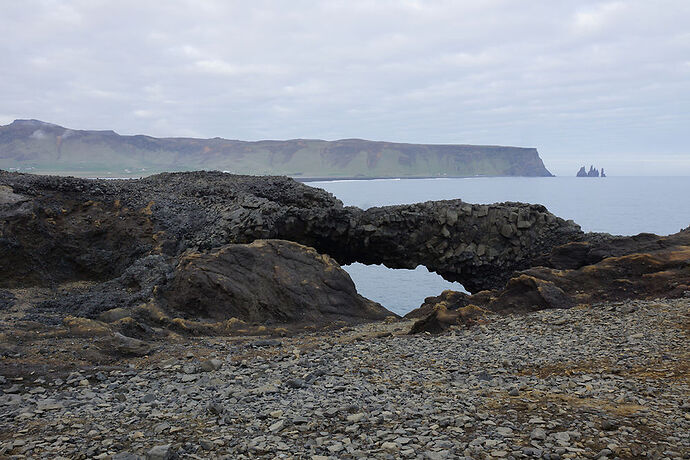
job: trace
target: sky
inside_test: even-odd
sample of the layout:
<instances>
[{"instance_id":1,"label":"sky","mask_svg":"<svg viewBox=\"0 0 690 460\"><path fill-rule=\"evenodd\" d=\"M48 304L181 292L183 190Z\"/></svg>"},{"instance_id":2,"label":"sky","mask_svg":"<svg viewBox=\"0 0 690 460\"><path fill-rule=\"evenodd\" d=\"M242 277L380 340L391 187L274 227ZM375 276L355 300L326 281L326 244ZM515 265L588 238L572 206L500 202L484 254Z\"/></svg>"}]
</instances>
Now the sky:
<instances>
[{"instance_id":1,"label":"sky","mask_svg":"<svg viewBox=\"0 0 690 460\"><path fill-rule=\"evenodd\" d=\"M573 175L581 165L605 167L610 175L690 175L690 0L574 1L460 0L234 1L194 0L190 1L0 0L0 125L18 118L34 118L76 129L112 129L121 134L209 137L249 140L307 138L333 139L352 138L418 143L511 145L537 148L547 167L556 175Z\"/></svg>"}]
</instances>

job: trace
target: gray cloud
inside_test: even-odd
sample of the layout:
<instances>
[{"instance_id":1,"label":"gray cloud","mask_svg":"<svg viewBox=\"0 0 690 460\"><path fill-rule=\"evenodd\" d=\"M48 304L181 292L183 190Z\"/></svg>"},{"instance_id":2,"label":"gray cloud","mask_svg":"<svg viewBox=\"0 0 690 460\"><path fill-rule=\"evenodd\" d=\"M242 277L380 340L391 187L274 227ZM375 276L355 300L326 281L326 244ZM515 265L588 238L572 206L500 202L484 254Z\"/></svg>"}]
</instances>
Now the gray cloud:
<instances>
[{"instance_id":1,"label":"gray cloud","mask_svg":"<svg viewBox=\"0 0 690 460\"><path fill-rule=\"evenodd\" d=\"M0 22L5 39L0 44L4 72L0 73L0 124L16 118L37 118L75 128L104 129L161 136L184 135L247 139L313 137L330 139L352 137L410 142L502 144L538 147L548 166L557 173L570 175L579 164L594 163L618 174L690 174L690 165L686 131L690 121L690 4L686 1L608 1L524 2L492 0L479 2L437 1L224 1L112 2L88 0L54 1L5 2Z\"/></svg>"}]
</instances>

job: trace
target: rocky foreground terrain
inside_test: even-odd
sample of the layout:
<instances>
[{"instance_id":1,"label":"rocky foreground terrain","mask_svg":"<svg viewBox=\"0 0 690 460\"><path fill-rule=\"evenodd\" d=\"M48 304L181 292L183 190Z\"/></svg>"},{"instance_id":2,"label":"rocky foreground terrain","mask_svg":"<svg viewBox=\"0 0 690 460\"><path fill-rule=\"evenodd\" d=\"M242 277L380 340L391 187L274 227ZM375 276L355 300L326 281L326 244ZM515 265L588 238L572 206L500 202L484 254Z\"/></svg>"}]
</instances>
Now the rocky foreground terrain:
<instances>
[{"instance_id":1,"label":"rocky foreground terrain","mask_svg":"<svg viewBox=\"0 0 690 460\"><path fill-rule=\"evenodd\" d=\"M50 338L37 329L29 346L28 335L14 349L4 351L0 384L0 458L111 458L115 459L214 458L387 458L433 459L456 458L690 458L690 298L664 301L629 301L505 316L489 315L471 328L454 327L443 335L409 335L410 320L395 320L273 339L243 336L186 338L157 343L149 355L122 359L103 365L87 365L100 352L91 337Z\"/></svg>"},{"instance_id":2,"label":"rocky foreground terrain","mask_svg":"<svg viewBox=\"0 0 690 460\"><path fill-rule=\"evenodd\" d=\"M0 172L0 458L315 458L690 458L690 228L668 236L645 234L628 237L583 233L575 223L558 218L539 205L504 203L478 205L455 200L367 209L345 207L330 194L283 177L262 178L215 173L164 174L134 181L100 181ZM422 264L450 280L461 281L472 294L444 291L402 319L360 295L341 264L355 261L410 268Z\"/></svg>"}]
</instances>

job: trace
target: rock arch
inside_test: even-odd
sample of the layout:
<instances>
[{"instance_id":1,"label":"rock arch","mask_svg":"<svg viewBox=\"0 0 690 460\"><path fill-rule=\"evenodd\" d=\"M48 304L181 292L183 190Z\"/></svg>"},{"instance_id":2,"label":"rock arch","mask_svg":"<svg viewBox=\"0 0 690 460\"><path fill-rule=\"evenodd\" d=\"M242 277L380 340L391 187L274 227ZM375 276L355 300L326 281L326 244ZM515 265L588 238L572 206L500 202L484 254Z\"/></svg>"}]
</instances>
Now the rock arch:
<instances>
[{"instance_id":1,"label":"rock arch","mask_svg":"<svg viewBox=\"0 0 690 460\"><path fill-rule=\"evenodd\" d=\"M258 239L284 239L310 246L333 257L341 264L356 262L385 265L392 268L413 268L421 264L451 281L459 281L471 292L502 286L514 270L528 267L557 245L582 238L580 226L555 216L539 205L512 203L480 205L453 200L364 209L345 206L331 194L284 177L238 176L216 172L166 173L139 180L111 181L30 175L0 172L0 224L0 269L4 274L12 272L37 284L76 279L105 279L118 275L137 258L155 253L176 257L188 249L212 249L228 243L248 243ZM0 280L0 285L7 285L8 280Z\"/></svg>"}]
</instances>

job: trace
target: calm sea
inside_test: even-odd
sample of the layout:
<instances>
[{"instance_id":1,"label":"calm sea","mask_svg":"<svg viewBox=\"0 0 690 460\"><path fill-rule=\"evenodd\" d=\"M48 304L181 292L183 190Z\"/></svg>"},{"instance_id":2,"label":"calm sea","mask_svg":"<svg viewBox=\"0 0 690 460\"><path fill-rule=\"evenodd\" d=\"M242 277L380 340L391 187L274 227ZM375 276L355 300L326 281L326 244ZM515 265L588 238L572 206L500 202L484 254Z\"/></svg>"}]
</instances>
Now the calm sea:
<instances>
[{"instance_id":1,"label":"calm sea","mask_svg":"<svg viewBox=\"0 0 690 460\"><path fill-rule=\"evenodd\" d=\"M410 179L313 182L307 184L330 191L345 204L363 208L437 200L458 198L471 203L488 203L515 201L544 204L552 213L566 219L572 219L580 225L584 231L601 232L624 235L632 235L643 232L662 234L674 233L690 225L690 177L618 177L596 178L559 177L551 178L512 178ZM437 275L429 272L421 266L414 270L394 270L379 266L351 265L345 267L362 295L378 302L397 314L404 314L421 305L425 297L439 294L444 289L463 290L460 284L447 282Z\"/></svg>"}]
</instances>

